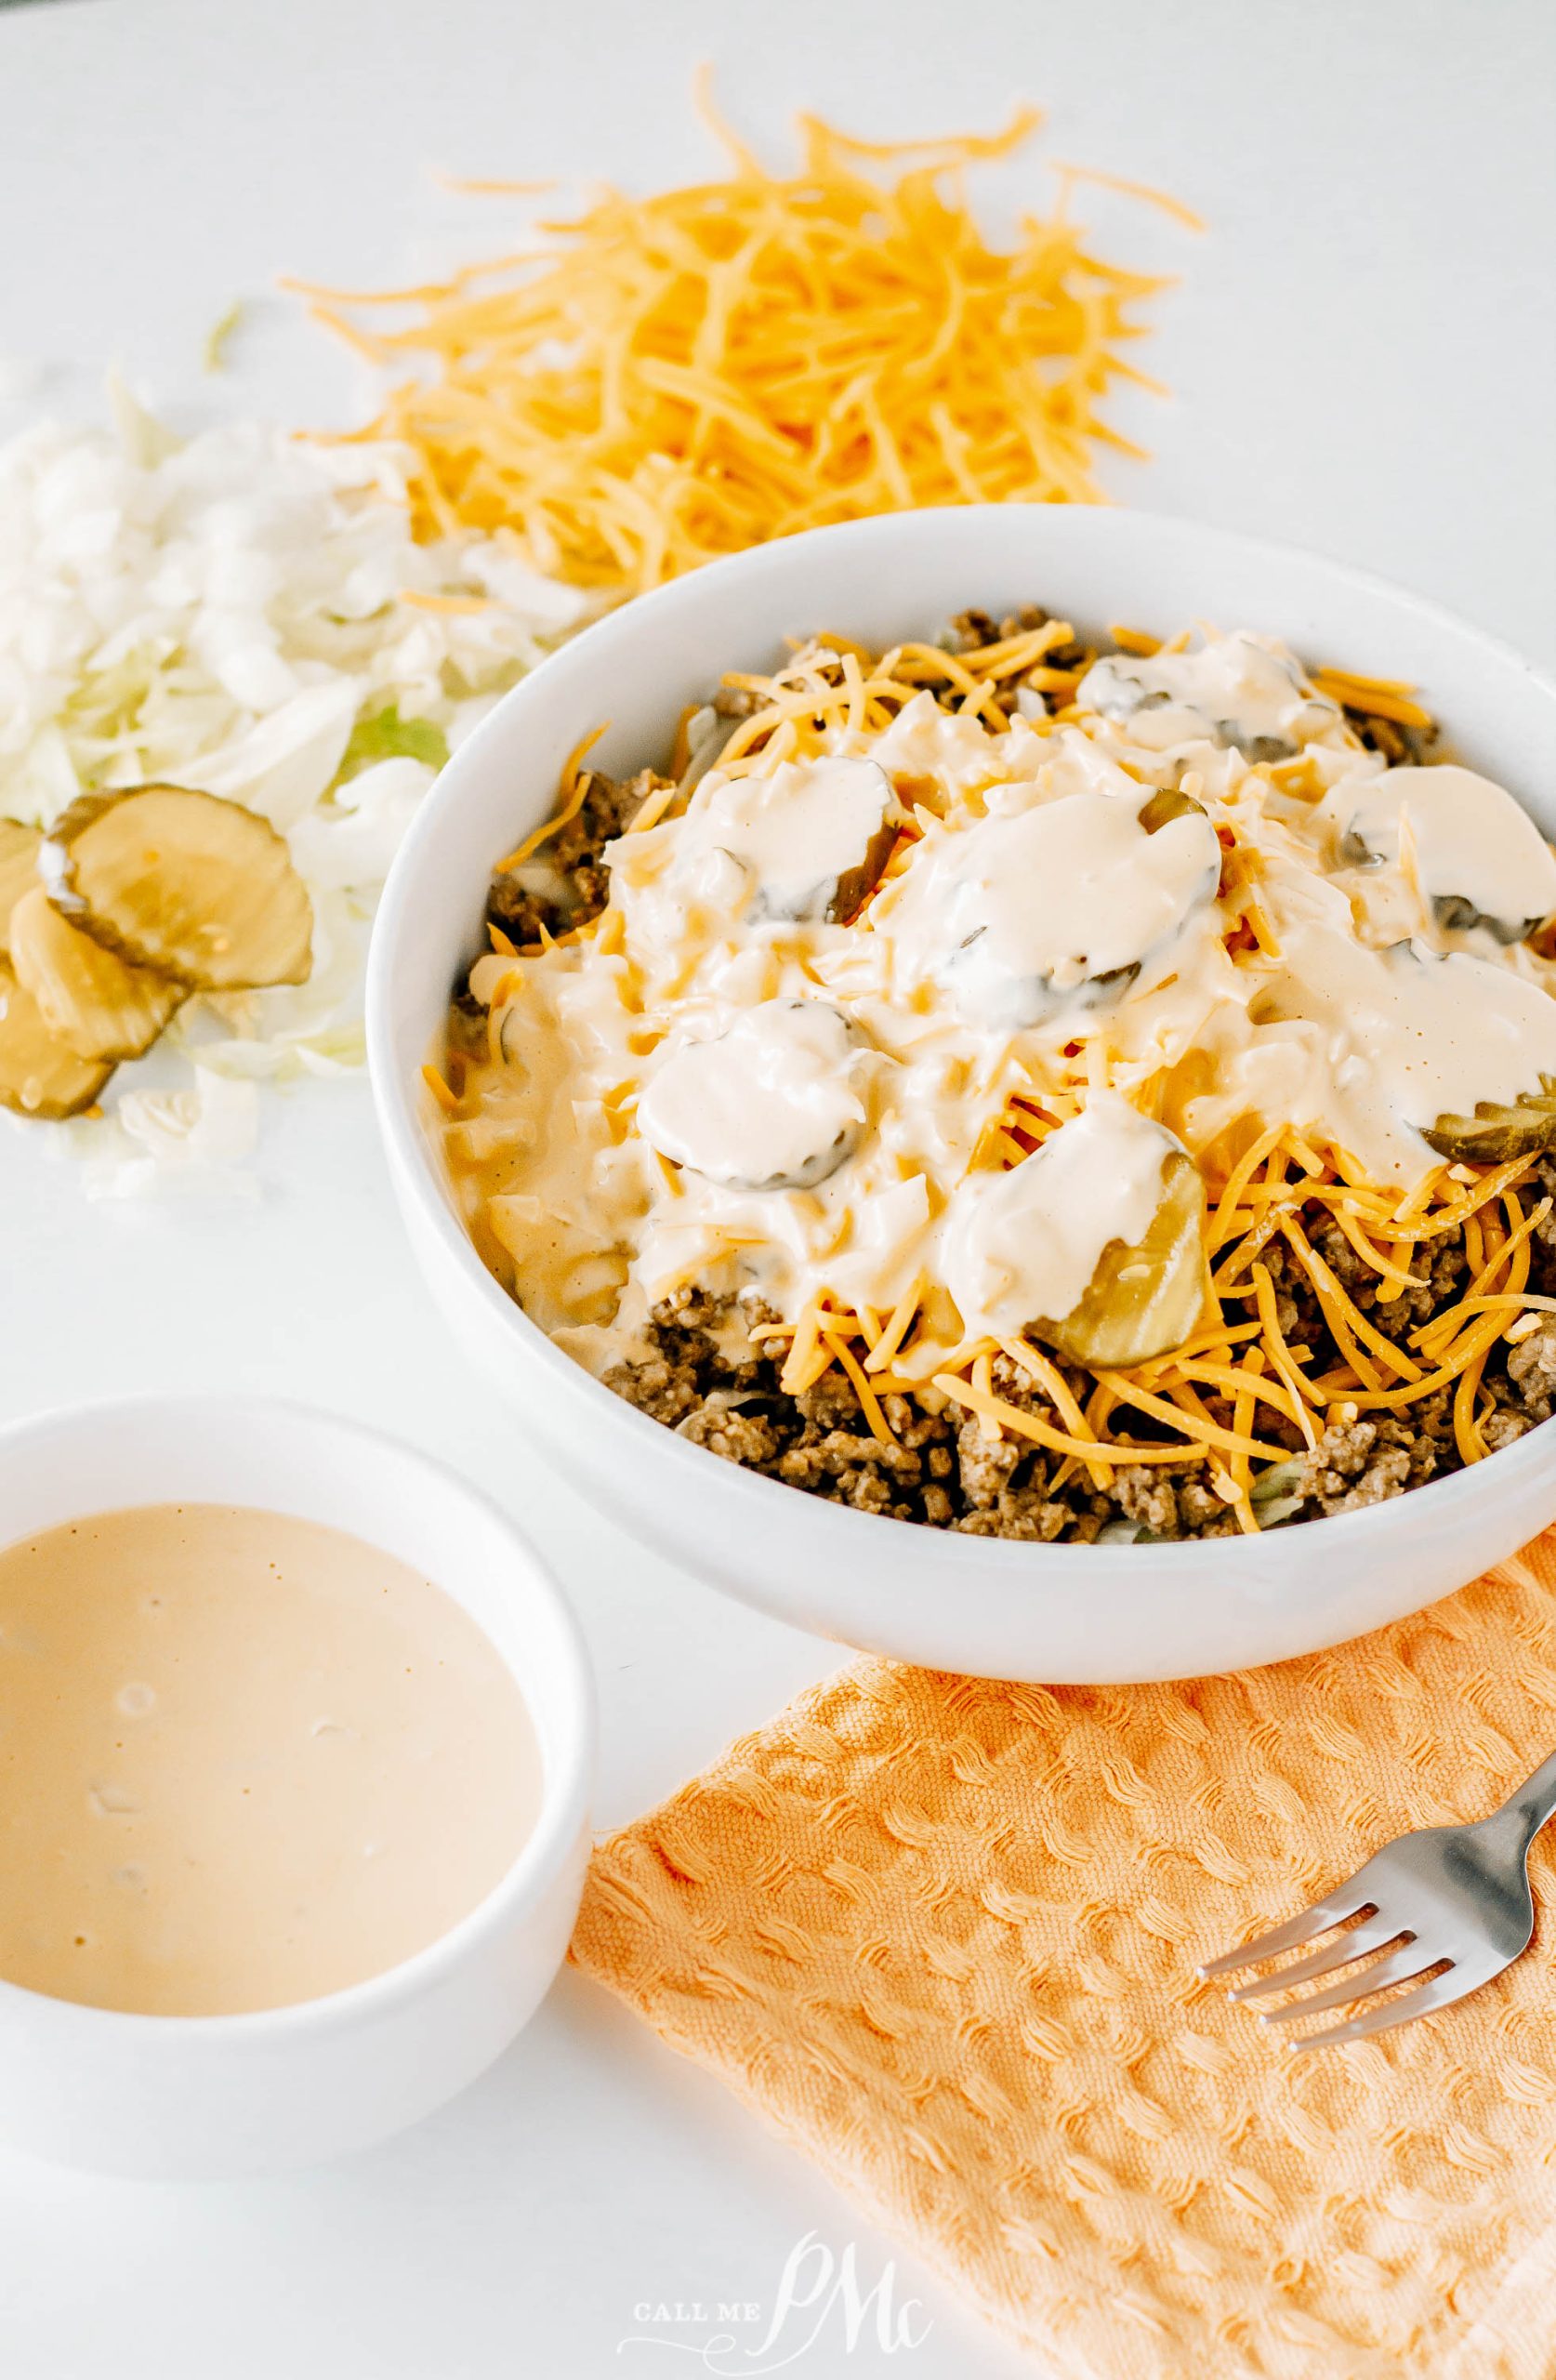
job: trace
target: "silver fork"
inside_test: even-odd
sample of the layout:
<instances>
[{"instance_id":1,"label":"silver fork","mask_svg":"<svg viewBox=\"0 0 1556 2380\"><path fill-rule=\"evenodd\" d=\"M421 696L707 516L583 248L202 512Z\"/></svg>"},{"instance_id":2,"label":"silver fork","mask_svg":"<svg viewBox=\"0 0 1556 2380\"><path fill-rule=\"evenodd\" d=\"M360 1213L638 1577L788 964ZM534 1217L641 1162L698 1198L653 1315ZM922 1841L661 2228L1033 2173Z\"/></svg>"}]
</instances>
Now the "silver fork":
<instances>
[{"instance_id":1,"label":"silver fork","mask_svg":"<svg viewBox=\"0 0 1556 2380\"><path fill-rule=\"evenodd\" d=\"M1311 1955L1233 1988L1233 2000L1255 2000L1368 1963L1332 1984L1261 2015L1264 2023L1281 2025L1393 1990L1397 1995L1357 2016L1291 2040L1300 2051L1362 2038L1450 2005L1501 1973L1527 1948L1534 1929L1534 1903L1527 1870L1528 1846L1556 1808L1555 1753L1499 1809L1477 1823L1409 1832L1379 1850L1351 1878L1290 1922L1198 1968L1207 1980L1260 1964L1332 1934L1333 1937Z\"/></svg>"}]
</instances>

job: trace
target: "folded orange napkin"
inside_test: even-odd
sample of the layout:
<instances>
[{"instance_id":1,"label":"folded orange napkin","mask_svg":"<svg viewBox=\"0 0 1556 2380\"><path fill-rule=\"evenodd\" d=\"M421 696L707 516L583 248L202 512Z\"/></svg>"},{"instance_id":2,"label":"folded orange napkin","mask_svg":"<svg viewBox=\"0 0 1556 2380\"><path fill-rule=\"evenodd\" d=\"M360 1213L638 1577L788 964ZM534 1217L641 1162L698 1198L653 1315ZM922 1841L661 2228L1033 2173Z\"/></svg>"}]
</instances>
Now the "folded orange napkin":
<instances>
[{"instance_id":1,"label":"folded orange napkin","mask_svg":"<svg viewBox=\"0 0 1556 2380\"><path fill-rule=\"evenodd\" d=\"M1546 1843L1532 1862L1542 1912L1534 1946L1507 1976L1457 2006L1390 2035L1300 2057L1193 1972L1197 1961L1292 1913L1402 1829L1483 1816L1556 1744L1556 1534L1448 1601L1355 1645L1272 1669L1180 1685L1082 1690L1000 1685L864 1660L811 1692L595 1855L573 1955L677 2047L714 2070L1062 2380L1552 2380L1556 2366L1556 1879Z\"/></svg>"}]
</instances>

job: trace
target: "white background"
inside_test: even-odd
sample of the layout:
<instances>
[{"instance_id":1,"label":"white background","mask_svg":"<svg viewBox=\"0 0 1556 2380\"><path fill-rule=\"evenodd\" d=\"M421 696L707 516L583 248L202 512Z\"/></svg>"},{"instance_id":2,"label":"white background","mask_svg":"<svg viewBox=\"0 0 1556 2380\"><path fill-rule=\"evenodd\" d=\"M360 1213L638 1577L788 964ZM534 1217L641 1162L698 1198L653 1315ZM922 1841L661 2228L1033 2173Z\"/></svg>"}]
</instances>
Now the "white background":
<instances>
[{"instance_id":1,"label":"white background","mask_svg":"<svg viewBox=\"0 0 1556 2380\"><path fill-rule=\"evenodd\" d=\"M1142 358L1177 393L1127 407L1154 459L1108 473L1116 496L1326 549L1421 588L1550 663L1556 659L1556 334L1549 281L1556 218L1556 19L1536 0L100 0L0 12L0 362L49 364L41 380L12 370L0 429L46 403L81 409L112 357L163 400L343 420L362 403L353 368L268 289L276 269L366 284L507 238L512 217L438 191L429 168L483 176L612 176L643 188L707 168L687 83L705 57L739 126L780 155L791 110L811 105L875 136L995 124L1022 95L1049 110L1046 152L1163 183L1209 218L1203 240L1101 194L1088 206L1105 255L1185 274ZM375 2154L295 2181L181 2188L99 2183L0 2159L0 2371L7 2380L549 2380L699 2371L695 2323L618 2355L640 2301L771 2301L784 2256L805 2230L858 2244L868 2281L891 2253L809 2168L593 1987L570 1974L495 2073L440 2118ZM837 1657L688 1582L587 1509L475 1395L410 1265L387 1198L364 1097L349 1089L284 1098L266 1127L263 1205L235 1212L91 1209L33 1127L0 1133L0 1417L134 1387L244 1387L307 1396L387 1424L467 1468L519 1513L573 1594L591 1642L604 1708L603 1824L635 1814ZM811 2380L887 2369L915 2380L1022 2370L902 2257L897 2280L935 2322L926 2345L890 2360L830 2329L794 2367ZM226 383L200 382L203 338L235 297L251 298ZM1003 170L999 204L1043 190L1038 164Z\"/></svg>"}]
</instances>

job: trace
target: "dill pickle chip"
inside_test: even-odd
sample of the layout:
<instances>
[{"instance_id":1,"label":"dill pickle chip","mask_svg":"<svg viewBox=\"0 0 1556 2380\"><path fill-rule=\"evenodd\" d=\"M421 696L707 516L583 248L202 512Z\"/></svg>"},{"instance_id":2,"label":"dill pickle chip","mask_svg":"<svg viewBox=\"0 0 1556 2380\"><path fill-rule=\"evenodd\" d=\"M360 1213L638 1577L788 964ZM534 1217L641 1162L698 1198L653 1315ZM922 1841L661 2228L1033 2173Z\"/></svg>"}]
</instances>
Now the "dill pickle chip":
<instances>
[{"instance_id":1,"label":"dill pickle chip","mask_svg":"<svg viewBox=\"0 0 1556 2380\"><path fill-rule=\"evenodd\" d=\"M8 922L16 904L38 880L36 860L42 839L38 829L7 819L0 819L0 956L6 955L9 949Z\"/></svg>"},{"instance_id":2,"label":"dill pickle chip","mask_svg":"<svg viewBox=\"0 0 1556 2380\"><path fill-rule=\"evenodd\" d=\"M9 922L10 961L19 982L35 1003L47 1029L84 1061L112 1061L139 1056L158 1037L185 997L184 988L161 973L131 965L82 932L52 906L44 884L31 888L13 909Z\"/></svg>"},{"instance_id":3,"label":"dill pickle chip","mask_svg":"<svg viewBox=\"0 0 1556 2380\"><path fill-rule=\"evenodd\" d=\"M1179 818L1193 814L1207 815L1203 806L1177 787L1160 788L1152 794L1138 812L1139 824L1146 834L1153 835Z\"/></svg>"},{"instance_id":4,"label":"dill pickle chip","mask_svg":"<svg viewBox=\"0 0 1556 2380\"><path fill-rule=\"evenodd\" d=\"M88 798L67 810L42 847L39 862L54 906L104 947L134 965L154 968L196 990L227 991L303 982L310 968L312 919L310 897L283 840L268 822L236 803L193 789L154 785Z\"/></svg>"},{"instance_id":5,"label":"dill pickle chip","mask_svg":"<svg viewBox=\"0 0 1556 2380\"><path fill-rule=\"evenodd\" d=\"M1432 1149L1450 1161L1493 1165L1533 1156L1556 1145L1556 1083L1547 1077L1539 1092L1527 1094L1510 1105L1487 1102L1478 1103L1472 1117L1444 1113L1422 1135Z\"/></svg>"},{"instance_id":6,"label":"dill pickle chip","mask_svg":"<svg viewBox=\"0 0 1556 2380\"><path fill-rule=\"evenodd\" d=\"M8 964L0 959L0 1104L29 1117L58 1120L76 1114L95 1102L113 1070L110 1064L83 1059L49 1030L34 1000L20 983Z\"/></svg>"},{"instance_id":7,"label":"dill pickle chip","mask_svg":"<svg viewBox=\"0 0 1556 2380\"><path fill-rule=\"evenodd\" d=\"M897 842L899 829L895 817L887 818L872 837L859 863L837 876L824 909L825 919L832 923L846 923L855 916L879 879Z\"/></svg>"},{"instance_id":8,"label":"dill pickle chip","mask_svg":"<svg viewBox=\"0 0 1556 2380\"><path fill-rule=\"evenodd\" d=\"M1207 1196L1199 1170L1186 1155L1173 1154L1164 1167L1162 1197L1143 1239L1130 1246L1117 1241L1106 1249L1082 1301L1060 1323L1038 1325L1042 1336L1067 1359L1095 1369L1125 1368L1169 1352L1191 1336L1206 1312L1207 1276L1204 1247Z\"/></svg>"}]
</instances>

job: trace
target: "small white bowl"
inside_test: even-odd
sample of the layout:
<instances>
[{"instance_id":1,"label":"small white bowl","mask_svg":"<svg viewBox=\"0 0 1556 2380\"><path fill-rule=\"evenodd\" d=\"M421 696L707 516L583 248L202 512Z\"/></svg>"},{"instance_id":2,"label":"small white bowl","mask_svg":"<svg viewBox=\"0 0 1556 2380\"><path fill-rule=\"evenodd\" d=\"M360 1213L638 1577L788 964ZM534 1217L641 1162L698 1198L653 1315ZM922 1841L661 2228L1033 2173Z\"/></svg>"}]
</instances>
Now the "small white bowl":
<instances>
[{"instance_id":1,"label":"small white bowl","mask_svg":"<svg viewBox=\"0 0 1556 2380\"><path fill-rule=\"evenodd\" d=\"M465 1232L423 1121L420 1070L442 1031L450 989L482 943L483 903L492 865L551 809L564 755L604 719L613 722L594 759L620 774L666 755L677 716L729 669L770 668L785 636L832 628L877 646L926 633L967 605L999 614L1035 601L1095 631L1114 620L1162 632L1202 619L1278 634L1309 660L1418 682L1462 758L1505 782L1556 837L1556 689L1515 654L1429 602L1362 573L1306 554L1159 516L1068 507L1004 507L898 514L778 542L707 568L619 610L557 654L507 696L451 762L415 823L390 876L374 933L366 1006L371 1074L391 1174L417 1259L448 1321L559 1463L627 1526L718 1585L795 1624L930 1666L1024 1680L1106 1683L1200 1674L1279 1659L1348 1638L1420 1607L1510 1554L1556 1516L1556 1430L1544 1426L1485 1462L1371 1509L1251 1538L1153 1546L1044 1546L961 1537L830 1504L692 1447L595 1382L532 1325L484 1269Z\"/></svg>"},{"instance_id":2,"label":"small white bowl","mask_svg":"<svg viewBox=\"0 0 1556 2380\"><path fill-rule=\"evenodd\" d=\"M267 1509L350 1531L433 1580L477 1620L513 1673L538 1738L544 1778L535 1827L502 1882L450 1932L400 1966L326 1997L251 2014L189 2018L119 2013L60 2001L0 1981L0 2139L58 2162L159 2178L247 2175L315 2162L359 2148L416 2122L463 2089L498 2056L537 2007L565 1955L582 1889L594 1754L593 1684L573 1617L526 1542L500 1513L453 1474L404 1446L339 1417L268 1400L151 1397L57 1411L0 1431L0 1506L6 1544L92 1513L166 1501L209 1501Z\"/></svg>"}]
</instances>

